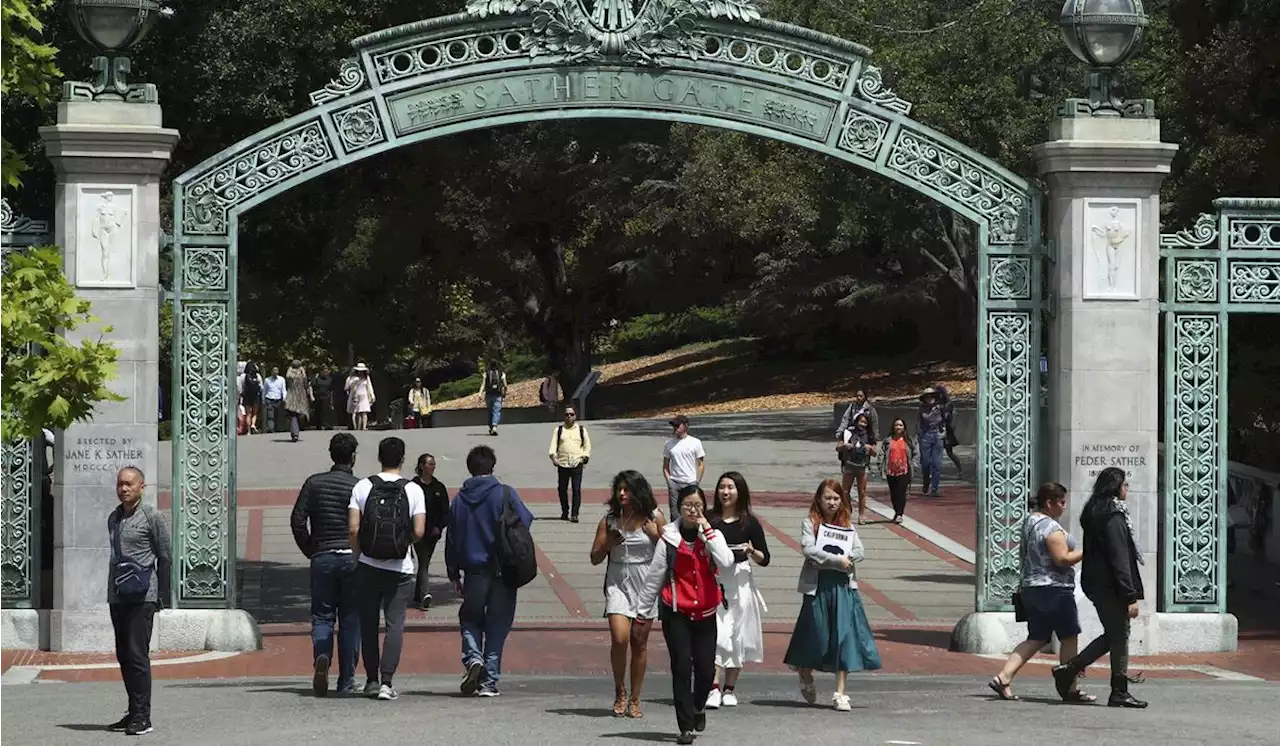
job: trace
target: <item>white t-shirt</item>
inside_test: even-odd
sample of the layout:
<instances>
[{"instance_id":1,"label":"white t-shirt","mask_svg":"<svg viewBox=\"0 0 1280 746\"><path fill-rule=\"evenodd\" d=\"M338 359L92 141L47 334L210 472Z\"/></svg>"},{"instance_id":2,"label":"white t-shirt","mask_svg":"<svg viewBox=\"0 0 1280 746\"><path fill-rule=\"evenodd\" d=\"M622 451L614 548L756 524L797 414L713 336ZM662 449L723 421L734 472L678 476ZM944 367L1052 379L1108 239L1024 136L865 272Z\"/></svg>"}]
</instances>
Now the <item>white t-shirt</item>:
<instances>
[{"instance_id":1,"label":"white t-shirt","mask_svg":"<svg viewBox=\"0 0 1280 746\"><path fill-rule=\"evenodd\" d=\"M376 568L406 574L412 574L416 571L411 550L403 560L395 559L388 560L371 558L361 554L359 558L360 562ZM410 508L410 516L425 515L425 497L421 487L410 480L405 486ZM360 480L353 489L349 509L357 510L362 513L367 499L372 487L371 477ZM395 474L379 473L377 477L385 481L395 481L404 477Z\"/></svg>"},{"instance_id":2,"label":"white t-shirt","mask_svg":"<svg viewBox=\"0 0 1280 746\"><path fill-rule=\"evenodd\" d=\"M669 460L669 470L673 486L680 487L697 484L698 480L697 461L706 456L702 443L697 437L687 436L683 438L669 438L664 445L663 458Z\"/></svg>"}]
</instances>

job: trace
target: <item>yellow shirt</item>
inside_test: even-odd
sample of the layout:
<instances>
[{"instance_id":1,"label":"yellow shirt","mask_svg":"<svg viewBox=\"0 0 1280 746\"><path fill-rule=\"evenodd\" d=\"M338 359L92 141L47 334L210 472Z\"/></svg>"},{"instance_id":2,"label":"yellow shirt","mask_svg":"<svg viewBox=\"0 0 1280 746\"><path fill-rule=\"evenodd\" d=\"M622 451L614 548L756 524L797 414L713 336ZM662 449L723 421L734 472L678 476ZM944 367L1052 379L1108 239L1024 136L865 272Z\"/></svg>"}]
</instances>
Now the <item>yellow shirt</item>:
<instances>
[{"instance_id":1,"label":"yellow shirt","mask_svg":"<svg viewBox=\"0 0 1280 746\"><path fill-rule=\"evenodd\" d=\"M581 464L583 460L590 457L591 451L591 445L590 438L584 427L576 423L572 426L558 426L552 435L549 451L549 455L557 466L568 468L573 468Z\"/></svg>"},{"instance_id":2,"label":"yellow shirt","mask_svg":"<svg viewBox=\"0 0 1280 746\"><path fill-rule=\"evenodd\" d=\"M432 410L429 392L425 387L422 389L411 388L409 394L409 399L410 409L420 414L430 414Z\"/></svg>"}]
</instances>

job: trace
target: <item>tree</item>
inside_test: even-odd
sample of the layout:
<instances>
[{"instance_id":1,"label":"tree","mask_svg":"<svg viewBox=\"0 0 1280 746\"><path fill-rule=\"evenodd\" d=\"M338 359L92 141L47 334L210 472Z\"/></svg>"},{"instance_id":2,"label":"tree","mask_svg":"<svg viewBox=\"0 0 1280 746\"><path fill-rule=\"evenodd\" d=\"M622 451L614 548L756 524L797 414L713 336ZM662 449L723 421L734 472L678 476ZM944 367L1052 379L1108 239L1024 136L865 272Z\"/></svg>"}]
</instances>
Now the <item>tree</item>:
<instances>
[{"instance_id":1,"label":"tree","mask_svg":"<svg viewBox=\"0 0 1280 746\"><path fill-rule=\"evenodd\" d=\"M43 107L50 103L52 82L62 76L54 61L58 49L35 39L44 30L38 14L49 8L54 0L0 0L0 68L0 96L21 96L29 98L37 106ZM0 179L5 186L14 187L20 185L20 175L27 167L24 157L6 139L0 139L2 154L2 173Z\"/></svg>"},{"instance_id":2,"label":"tree","mask_svg":"<svg viewBox=\"0 0 1280 746\"><path fill-rule=\"evenodd\" d=\"M2 404L4 413L1 438L36 437L43 427L63 430L74 423L91 419L98 402L125 400L106 387L115 374L116 349L104 340L85 339L78 346L69 342L62 334L97 320L90 313L90 302L76 298L73 289L62 274L60 251L55 247L37 247L24 252L12 252L5 255L0 331L3 362Z\"/></svg>"}]
</instances>

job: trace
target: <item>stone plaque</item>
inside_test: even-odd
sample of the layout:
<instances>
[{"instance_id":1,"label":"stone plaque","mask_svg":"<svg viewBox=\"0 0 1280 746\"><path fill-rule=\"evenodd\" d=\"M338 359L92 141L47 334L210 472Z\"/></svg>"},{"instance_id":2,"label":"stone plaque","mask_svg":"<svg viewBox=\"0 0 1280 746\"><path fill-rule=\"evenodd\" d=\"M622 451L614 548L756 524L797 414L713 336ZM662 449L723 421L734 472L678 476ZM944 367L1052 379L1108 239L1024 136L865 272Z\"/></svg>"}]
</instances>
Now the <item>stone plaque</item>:
<instances>
[{"instance_id":1,"label":"stone plaque","mask_svg":"<svg viewBox=\"0 0 1280 746\"><path fill-rule=\"evenodd\" d=\"M55 458L59 483L66 485L114 487L116 474L122 467L131 466L143 469L149 484L158 484L158 475L153 473L156 466L155 425L79 423L60 433Z\"/></svg>"},{"instance_id":2,"label":"stone plaque","mask_svg":"<svg viewBox=\"0 0 1280 746\"><path fill-rule=\"evenodd\" d=\"M76 205L77 213L75 243L75 285L84 288L131 288L136 286L135 255L136 223L136 188L131 185L79 185Z\"/></svg>"},{"instance_id":3,"label":"stone plaque","mask_svg":"<svg viewBox=\"0 0 1280 746\"><path fill-rule=\"evenodd\" d=\"M835 115L835 103L743 81L731 81L684 71L619 69L612 72L595 72L567 69L502 74L447 86L434 85L428 90L407 93L388 100L389 111L397 133L401 136L463 120L531 110L606 107L688 112L726 117L818 141L826 141Z\"/></svg>"},{"instance_id":4,"label":"stone plaque","mask_svg":"<svg viewBox=\"0 0 1280 746\"><path fill-rule=\"evenodd\" d=\"M1085 202L1083 244L1079 247L1082 255L1083 298L1105 300L1138 300L1141 241L1140 199L1098 199Z\"/></svg>"},{"instance_id":5,"label":"stone plaque","mask_svg":"<svg viewBox=\"0 0 1280 746\"><path fill-rule=\"evenodd\" d=\"M1116 467L1125 469L1131 492L1150 491L1154 486L1150 481L1157 468L1149 443L1127 441L1123 437L1090 440L1077 444L1072 453L1073 482L1077 489L1089 490L1102 470L1108 467ZM1089 496L1085 493L1078 496L1081 503Z\"/></svg>"}]
</instances>

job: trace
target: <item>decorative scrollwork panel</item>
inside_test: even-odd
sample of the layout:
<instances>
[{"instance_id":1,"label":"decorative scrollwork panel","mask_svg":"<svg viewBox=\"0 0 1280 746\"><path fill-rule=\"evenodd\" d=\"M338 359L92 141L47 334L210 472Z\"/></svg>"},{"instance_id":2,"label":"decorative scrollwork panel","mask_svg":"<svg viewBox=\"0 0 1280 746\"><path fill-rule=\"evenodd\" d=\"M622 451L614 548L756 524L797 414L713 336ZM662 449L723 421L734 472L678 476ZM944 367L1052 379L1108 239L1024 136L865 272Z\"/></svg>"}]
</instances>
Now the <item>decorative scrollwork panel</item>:
<instances>
[{"instance_id":1,"label":"decorative scrollwork panel","mask_svg":"<svg viewBox=\"0 0 1280 746\"><path fill-rule=\"evenodd\" d=\"M872 116L854 108L850 108L846 116L838 147L872 163L877 159L885 141L890 124L888 120Z\"/></svg>"},{"instance_id":2,"label":"decorative scrollwork panel","mask_svg":"<svg viewBox=\"0 0 1280 746\"><path fill-rule=\"evenodd\" d=\"M499 31L464 34L448 38L416 43L376 54L372 57L375 73L380 83L385 84L427 73L487 61L522 57L527 54L524 47L528 32L524 29L510 29Z\"/></svg>"},{"instance_id":3,"label":"decorative scrollwork panel","mask_svg":"<svg viewBox=\"0 0 1280 746\"><path fill-rule=\"evenodd\" d=\"M1196 303L1216 303L1218 298L1218 262L1216 258L1209 259L1175 260L1174 297L1175 302Z\"/></svg>"},{"instance_id":4,"label":"decorative scrollwork panel","mask_svg":"<svg viewBox=\"0 0 1280 746\"><path fill-rule=\"evenodd\" d=\"M1034 349L1034 312L1029 310L988 311L984 320L986 344L980 382L980 436L983 445L979 505L985 528L980 538L983 561L979 609L990 610L1006 607L1020 580L1019 551L1019 527L1026 514L1033 487L1032 481L1034 408L1038 403L1038 351Z\"/></svg>"},{"instance_id":5,"label":"decorative scrollwork panel","mask_svg":"<svg viewBox=\"0 0 1280 746\"><path fill-rule=\"evenodd\" d=\"M224 303L184 302L181 309L180 393L181 399L179 437L175 459L180 459L177 471L180 480L175 486L175 509L177 515L178 592L181 601L207 604L227 601L230 590L228 560L228 502L231 478L234 472L230 457L229 408L233 402L228 386L230 323L229 309Z\"/></svg>"},{"instance_id":6,"label":"decorative scrollwork panel","mask_svg":"<svg viewBox=\"0 0 1280 746\"><path fill-rule=\"evenodd\" d=\"M1032 294L1031 280L1032 276L1031 261L1030 257L992 256L987 258L988 266L988 299L993 300L1031 300Z\"/></svg>"},{"instance_id":7,"label":"decorative scrollwork panel","mask_svg":"<svg viewBox=\"0 0 1280 746\"><path fill-rule=\"evenodd\" d=\"M380 116L373 101L366 101L334 113L332 119L344 152L351 153L381 143L386 140Z\"/></svg>"},{"instance_id":8,"label":"decorative scrollwork panel","mask_svg":"<svg viewBox=\"0 0 1280 746\"><path fill-rule=\"evenodd\" d=\"M182 274L182 289L187 292L223 292L228 290L229 270L228 266L227 247L184 247L181 270Z\"/></svg>"},{"instance_id":9,"label":"decorative scrollwork panel","mask_svg":"<svg viewBox=\"0 0 1280 746\"><path fill-rule=\"evenodd\" d=\"M1223 341L1218 316L1207 314L1175 314L1171 324L1168 349L1173 358L1165 363L1172 369L1166 395L1171 412L1172 434L1166 434L1166 456L1172 465L1172 482L1167 486L1171 509L1169 530L1172 556L1165 559L1172 567L1172 603L1184 605L1214 605L1219 602L1220 572L1218 561L1220 511L1225 509L1219 493L1219 477L1222 457L1219 436L1219 350Z\"/></svg>"},{"instance_id":10,"label":"decorative scrollwork panel","mask_svg":"<svg viewBox=\"0 0 1280 746\"><path fill-rule=\"evenodd\" d=\"M890 153L887 166L917 184L920 191L944 197L967 207L988 218L990 242L996 245L1022 244L1028 240L1031 200L1026 190L1015 185L987 166L922 133L903 126L899 131Z\"/></svg>"},{"instance_id":11,"label":"decorative scrollwork panel","mask_svg":"<svg viewBox=\"0 0 1280 746\"><path fill-rule=\"evenodd\" d=\"M184 233L188 235L225 235L228 229L228 213L231 208L284 181L333 160L335 155L319 119L310 119L264 142L252 145L228 163L200 176L185 186L182 221Z\"/></svg>"},{"instance_id":12,"label":"decorative scrollwork panel","mask_svg":"<svg viewBox=\"0 0 1280 746\"><path fill-rule=\"evenodd\" d=\"M1280 304L1280 259L1270 261L1256 261L1234 260L1228 263L1228 276L1229 300L1233 303L1269 303Z\"/></svg>"},{"instance_id":13,"label":"decorative scrollwork panel","mask_svg":"<svg viewBox=\"0 0 1280 746\"><path fill-rule=\"evenodd\" d=\"M1265 249L1280 249L1280 218L1259 218L1229 217L1227 221L1227 235L1230 249L1241 249L1251 250Z\"/></svg>"},{"instance_id":14,"label":"decorative scrollwork panel","mask_svg":"<svg viewBox=\"0 0 1280 746\"><path fill-rule=\"evenodd\" d=\"M34 448L31 440L18 440L0 444L3 466L2 505L0 505L0 519L2 523L0 549L0 582L4 607L37 605L35 574L39 572L39 559L36 555L35 534L39 530L38 515L38 504L40 496L38 477L34 469Z\"/></svg>"},{"instance_id":15,"label":"decorative scrollwork panel","mask_svg":"<svg viewBox=\"0 0 1280 746\"><path fill-rule=\"evenodd\" d=\"M717 35L708 35L704 40L704 58L760 70L812 83L838 91L842 90L850 74L850 63L774 43L763 42L748 38L735 38Z\"/></svg>"}]
</instances>

